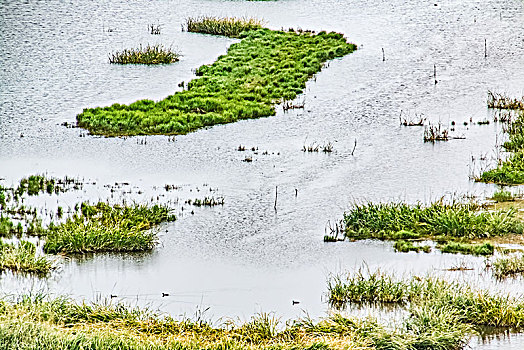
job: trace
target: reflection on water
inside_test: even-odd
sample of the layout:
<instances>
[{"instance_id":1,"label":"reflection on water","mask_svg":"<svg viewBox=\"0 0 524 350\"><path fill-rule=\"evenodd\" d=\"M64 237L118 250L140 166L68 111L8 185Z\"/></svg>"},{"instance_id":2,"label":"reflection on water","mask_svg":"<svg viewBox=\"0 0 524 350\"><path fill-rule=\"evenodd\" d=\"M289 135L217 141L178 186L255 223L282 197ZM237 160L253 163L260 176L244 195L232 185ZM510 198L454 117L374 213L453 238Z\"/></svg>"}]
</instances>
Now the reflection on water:
<instances>
[{"instance_id":1,"label":"reflection on water","mask_svg":"<svg viewBox=\"0 0 524 350\"><path fill-rule=\"evenodd\" d=\"M146 2L109 1L64 3L55 1L33 3L3 2L0 6L0 82L0 174L8 184L32 173L77 176L102 184L126 181L143 189L165 184L218 187L226 200L224 207L195 209L195 215L185 214L162 231L160 247L150 254L128 258L103 254L84 259L65 259L61 269L47 281L35 281L2 275L2 291L13 292L38 288L88 298L113 294L175 314L192 314L198 306L210 306L214 316L237 316L246 319L256 311L275 311L286 319L308 312L314 317L324 314L326 307L322 301L327 273L361 266L405 273L430 273L461 277L492 286L491 278L478 275L483 259L442 254L395 254L390 243L369 241L325 244L322 240L326 223L340 218L354 201L389 200L428 201L450 193L491 194L493 187L468 180L472 157L492 154L502 129L501 124L475 125L475 121L492 118L485 105L487 89L519 94L524 76L523 27L516 25L524 19L523 3L508 0L427 2L413 1L312 1L244 2L191 0ZM193 69L222 55L234 40L181 32L184 17L202 15L259 16L272 28L295 27L341 31L361 48L358 52L332 62L306 87L306 109L285 113L278 107L276 116L210 128L169 141L163 136L147 137L145 145L134 138L81 137L85 131L61 126L62 122L72 122L83 107L131 102L140 98L160 99L177 91L179 82L191 80ZM109 65L107 53L143 43L174 45L184 57L177 64L155 67ZM398 126L399 111L425 114L432 123L456 121L456 134L466 139L432 144L422 142L423 128ZM301 151L303 144L333 142L333 154L309 154ZM505 339L498 339L477 348L523 346L521 334ZM475 271L462 274L442 271L463 259L477 267ZM242 162L246 154L236 151L239 144L260 148L252 163ZM148 24L161 23L161 35L149 35ZM512 291L523 287L519 279L503 286ZM103 194L88 191L84 196L97 201ZM277 212L273 209L275 186L279 192ZM484 51L484 38L487 42L487 58ZM435 65L438 83L433 82ZM358 146L352 156L355 138Z\"/></svg>"}]
</instances>

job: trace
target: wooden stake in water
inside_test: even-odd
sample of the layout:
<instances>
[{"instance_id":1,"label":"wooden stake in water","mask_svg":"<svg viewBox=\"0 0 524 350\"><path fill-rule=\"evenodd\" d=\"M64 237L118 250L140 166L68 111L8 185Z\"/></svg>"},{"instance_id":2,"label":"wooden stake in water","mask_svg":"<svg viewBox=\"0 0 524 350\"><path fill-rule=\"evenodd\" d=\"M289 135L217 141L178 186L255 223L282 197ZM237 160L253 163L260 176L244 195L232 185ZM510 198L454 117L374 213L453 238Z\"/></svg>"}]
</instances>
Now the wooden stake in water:
<instances>
[{"instance_id":1,"label":"wooden stake in water","mask_svg":"<svg viewBox=\"0 0 524 350\"><path fill-rule=\"evenodd\" d=\"M434 83L436 84L438 83L437 78L436 64L434 64Z\"/></svg>"},{"instance_id":2,"label":"wooden stake in water","mask_svg":"<svg viewBox=\"0 0 524 350\"><path fill-rule=\"evenodd\" d=\"M485 58L487 58L487 39L485 39Z\"/></svg>"},{"instance_id":3,"label":"wooden stake in water","mask_svg":"<svg viewBox=\"0 0 524 350\"><path fill-rule=\"evenodd\" d=\"M382 48L383 60L384 62L385 60L385 53L384 48Z\"/></svg>"},{"instance_id":4,"label":"wooden stake in water","mask_svg":"<svg viewBox=\"0 0 524 350\"><path fill-rule=\"evenodd\" d=\"M274 207L275 211L277 210L277 206L278 192L278 186L276 186L275 191L275 198Z\"/></svg>"}]
</instances>

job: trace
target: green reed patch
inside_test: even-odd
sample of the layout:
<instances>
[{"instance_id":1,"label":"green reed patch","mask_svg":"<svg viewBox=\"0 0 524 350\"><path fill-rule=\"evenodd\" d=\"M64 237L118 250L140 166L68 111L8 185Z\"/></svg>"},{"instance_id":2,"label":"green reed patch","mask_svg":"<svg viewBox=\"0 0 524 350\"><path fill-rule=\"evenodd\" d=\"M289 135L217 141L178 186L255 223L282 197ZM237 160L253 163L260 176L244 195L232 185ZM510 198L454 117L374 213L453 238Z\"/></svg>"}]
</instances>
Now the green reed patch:
<instances>
[{"instance_id":1,"label":"green reed patch","mask_svg":"<svg viewBox=\"0 0 524 350\"><path fill-rule=\"evenodd\" d=\"M9 243L5 243L0 240L0 271L8 269L14 272L33 273L44 275L51 271L54 267L53 263L47 256L38 256L36 252L36 248L33 243L26 241L20 241L16 244Z\"/></svg>"},{"instance_id":2,"label":"green reed patch","mask_svg":"<svg viewBox=\"0 0 524 350\"><path fill-rule=\"evenodd\" d=\"M452 242L448 242L437 246L443 253L452 253L456 254L457 253L475 255L482 255L486 256L495 254L494 253L495 248L493 244L489 243L482 243L476 244L472 243Z\"/></svg>"},{"instance_id":3,"label":"green reed patch","mask_svg":"<svg viewBox=\"0 0 524 350\"><path fill-rule=\"evenodd\" d=\"M220 56L213 64L201 66L197 71L197 78L189 82L186 89L157 102L149 100L140 100L128 105L115 104L111 106L84 109L77 117L78 125L89 130L93 134L111 136L157 134L171 135L188 133L204 127L247 119L266 117L276 114L274 105L284 100L292 100L304 90L307 80L314 74L320 71L326 61L337 57L341 57L355 50L356 46L347 42L341 34L321 32L317 34L276 31L265 29L240 32L241 41L230 46L226 55Z\"/></svg>"},{"instance_id":4,"label":"green reed patch","mask_svg":"<svg viewBox=\"0 0 524 350\"><path fill-rule=\"evenodd\" d=\"M242 32L256 30L262 28L262 21L255 18L218 17L208 16L204 16L200 17L190 17L186 19L185 28L188 32L192 32L225 36L234 38L238 38Z\"/></svg>"},{"instance_id":5,"label":"green reed patch","mask_svg":"<svg viewBox=\"0 0 524 350\"><path fill-rule=\"evenodd\" d=\"M500 160L495 168L483 172L480 176L475 179L476 181L501 184L502 185L524 184L524 111L523 100L511 99L505 98L496 99L491 104L488 99L488 107L495 108L504 108L517 109L521 111L515 120L509 120L506 125L506 131L509 135L509 139L503 146L505 150L512 153L504 160Z\"/></svg>"},{"instance_id":6,"label":"green reed patch","mask_svg":"<svg viewBox=\"0 0 524 350\"><path fill-rule=\"evenodd\" d=\"M343 307L348 303L392 303L407 307L409 311L418 310L426 310L430 312L436 312L440 310L454 319L452 323L474 326L510 327L521 329L524 325L524 299L506 294L496 294L480 289L476 289L468 285L457 282L452 282L434 277L414 277L410 279L396 279L390 275L375 272L365 276L361 271L343 276L332 276L328 282L328 294L330 303L336 307Z\"/></svg>"},{"instance_id":7,"label":"green reed patch","mask_svg":"<svg viewBox=\"0 0 524 350\"><path fill-rule=\"evenodd\" d=\"M127 251L140 251L151 250L157 242L157 235L153 228L162 222L175 220L175 216L171 214L171 210L165 206L157 205L151 206L134 204L130 206L124 205L116 205L112 206L106 203L101 202L95 205L84 203L80 206L80 212L67 219L64 223L49 227L46 233L46 242L43 250L48 253L80 253L106 251L122 252Z\"/></svg>"},{"instance_id":8,"label":"green reed patch","mask_svg":"<svg viewBox=\"0 0 524 350\"><path fill-rule=\"evenodd\" d=\"M109 57L109 62L115 64L144 64L149 65L174 63L179 60L180 55L171 48L159 44L157 45L149 45L143 46L141 45L137 48L114 52Z\"/></svg>"},{"instance_id":9,"label":"green reed patch","mask_svg":"<svg viewBox=\"0 0 524 350\"><path fill-rule=\"evenodd\" d=\"M427 245L422 246L420 245L415 245L413 242L409 241L399 240L394 243L394 247L395 251L400 252L409 252L413 251L417 253L421 251L427 253L431 252L431 247Z\"/></svg>"},{"instance_id":10,"label":"green reed patch","mask_svg":"<svg viewBox=\"0 0 524 350\"><path fill-rule=\"evenodd\" d=\"M438 201L426 206L421 204L411 205L404 203L388 203L355 205L350 211L344 214L345 234L347 238L358 239L374 238L383 239L402 239L402 236L409 235L416 237L442 237L474 239L479 238L486 238L511 234L523 234L523 224L516 216L516 210L512 208L506 210L486 211L479 204L455 202L447 204L442 201Z\"/></svg>"},{"instance_id":11,"label":"green reed patch","mask_svg":"<svg viewBox=\"0 0 524 350\"><path fill-rule=\"evenodd\" d=\"M507 191L502 189L495 192L494 193L492 197L492 199L496 201L497 202L506 202L513 201L518 197L514 195L509 191Z\"/></svg>"},{"instance_id":12,"label":"green reed patch","mask_svg":"<svg viewBox=\"0 0 524 350\"><path fill-rule=\"evenodd\" d=\"M521 255L504 256L500 257L493 261L492 266L494 275L499 278L504 278L506 277L524 273L524 255L520 254Z\"/></svg>"},{"instance_id":13,"label":"green reed patch","mask_svg":"<svg viewBox=\"0 0 524 350\"><path fill-rule=\"evenodd\" d=\"M79 304L65 298L50 299L44 296L29 297L25 296L15 300L0 300L0 348L30 349L43 348L52 350L70 348L111 349L148 349L152 350L177 349L246 349L250 350L267 349L301 349L318 350L322 349L347 350L380 349L460 349L467 345L467 327L453 321L453 315L443 316L444 312L417 310L403 325L389 327L369 318L364 319L350 318L337 314L333 314L319 321L307 318L291 321L282 326L276 317L263 313L256 315L246 322L238 324L231 321L214 327L203 319L192 320L185 318L180 320L120 304Z\"/></svg>"}]
</instances>

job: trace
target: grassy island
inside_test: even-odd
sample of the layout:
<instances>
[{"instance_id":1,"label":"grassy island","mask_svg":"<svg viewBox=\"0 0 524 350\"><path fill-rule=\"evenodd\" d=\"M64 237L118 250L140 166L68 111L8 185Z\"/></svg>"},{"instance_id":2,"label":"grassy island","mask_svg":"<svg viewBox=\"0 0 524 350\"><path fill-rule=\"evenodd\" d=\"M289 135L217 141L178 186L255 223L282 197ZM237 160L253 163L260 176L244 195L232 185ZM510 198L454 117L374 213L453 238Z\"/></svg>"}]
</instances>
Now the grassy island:
<instances>
[{"instance_id":1,"label":"grassy island","mask_svg":"<svg viewBox=\"0 0 524 350\"><path fill-rule=\"evenodd\" d=\"M275 103L293 99L304 90L306 82L311 76L320 71L326 61L337 57L341 57L355 50L356 46L346 41L342 34L321 32L315 35L311 32L277 31L259 28L254 24L255 29L246 30L236 33L229 27L223 34L237 36L242 40L230 46L227 53L219 57L213 64L201 66L196 73L198 77L188 83L186 89L157 102L150 100L140 100L128 105L114 104L110 106L84 109L77 117L78 125L93 134L109 136L160 134L170 135L188 133L203 127L233 122L244 119L267 117L275 114ZM192 30L207 33L211 31L209 23L203 24L202 19L191 22ZM216 32L224 31L217 27Z\"/></svg>"},{"instance_id":2,"label":"grassy island","mask_svg":"<svg viewBox=\"0 0 524 350\"><path fill-rule=\"evenodd\" d=\"M122 252L151 250L155 246L157 239L157 235L152 229L161 222L174 221L176 217L170 213L170 209L164 206L157 205L151 206L142 205L124 206L116 205L112 206L106 203L100 202L94 206L83 202L80 208L80 213L74 215L58 226L52 226L48 228L44 248L45 253L80 253L106 251Z\"/></svg>"}]
</instances>

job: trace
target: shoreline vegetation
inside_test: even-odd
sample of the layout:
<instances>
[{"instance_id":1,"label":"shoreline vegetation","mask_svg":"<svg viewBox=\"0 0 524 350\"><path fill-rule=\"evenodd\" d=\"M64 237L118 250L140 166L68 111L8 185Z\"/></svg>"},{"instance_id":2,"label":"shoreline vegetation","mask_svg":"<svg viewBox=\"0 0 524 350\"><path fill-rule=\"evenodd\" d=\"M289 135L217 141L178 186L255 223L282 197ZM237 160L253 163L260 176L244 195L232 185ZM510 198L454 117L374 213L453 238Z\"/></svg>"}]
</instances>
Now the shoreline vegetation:
<instances>
[{"instance_id":1,"label":"shoreline vegetation","mask_svg":"<svg viewBox=\"0 0 524 350\"><path fill-rule=\"evenodd\" d=\"M329 349L381 349L461 349L467 345L469 326L454 322L456 315L444 316L442 311L430 310L435 314L429 314L423 310L416 312L401 325L383 324L372 318L356 318L333 314L316 322L308 317L287 322L285 326L272 314L261 313L254 316L248 321L241 323L230 320L217 325L198 317L194 320L187 318L178 320L146 310L108 302L96 304L77 303L64 297L53 299L44 295L22 296L14 300L0 299L0 348L33 349L37 348L54 349L86 348L95 349L147 349L151 350L176 349L308 349L312 350Z\"/></svg>"},{"instance_id":2,"label":"shoreline vegetation","mask_svg":"<svg viewBox=\"0 0 524 350\"><path fill-rule=\"evenodd\" d=\"M91 134L109 136L124 136L161 134L166 135L185 134L207 126L229 123L245 119L268 117L275 114L275 105L287 100L292 100L305 89L306 83L313 75L319 72L328 60L344 56L356 50L356 45L347 42L343 35L335 32L328 33L323 31L316 34L310 31L277 31L259 27L261 22L251 19L202 17L187 19L187 30L199 33L213 33L241 38L240 42L232 44L225 55L220 56L213 64L201 66L196 72L197 77L188 83L185 89L157 102L150 100L140 100L128 105L114 104L108 107L86 108L77 117L78 126L87 129Z\"/></svg>"},{"instance_id":3,"label":"shoreline vegetation","mask_svg":"<svg viewBox=\"0 0 524 350\"><path fill-rule=\"evenodd\" d=\"M448 281L437 277L416 277L397 279L390 275L378 271L365 274L360 270L356 272L331 276L328 282L328 298L331 305L338 309L344 309L349 304L388 304L400 307L412 314L418 310L423 310L429 314L438 314L451 322L449 326L460 325L468 327L471 331L479 327L504 327L508 329L521 330L524 326L524 298L504 293L496 294L487 290L476 288L464 283Z\"/></svg>"},{"instance_id":4,"label":"shoreline vegetation","mask_svg":"<svg viewBox=\"0 0 524 350\"><path fill-rule=\"evenodd\" d=\"M483 172L476 180L480 182L493 183L501 185L513 185L524 184L524 96L521 98L513 98L503 94L488 91L488 108L499 109L513 110L517 112L517 116L514 120L508 118L505 129L509 136L509 140L503 144L503 148L511 154L505 160L499 159L496 167Z\"/></svg>"}]
</instances>

